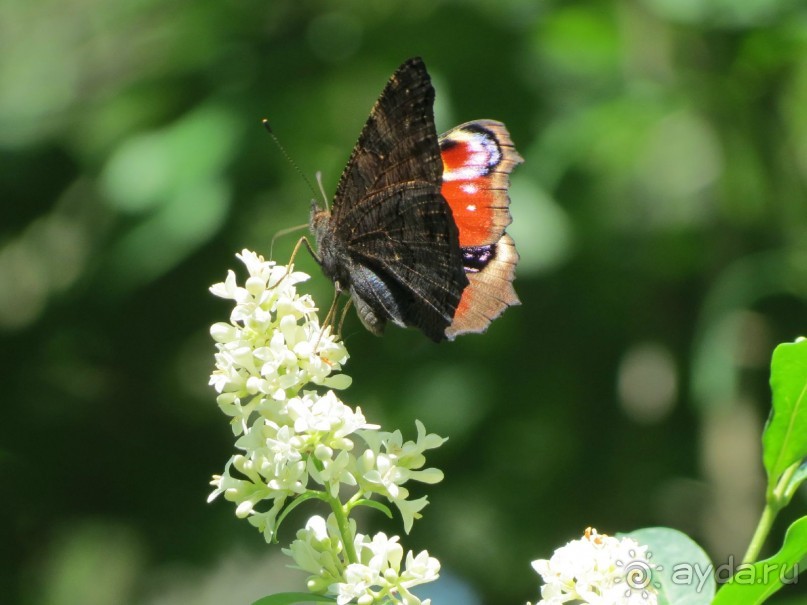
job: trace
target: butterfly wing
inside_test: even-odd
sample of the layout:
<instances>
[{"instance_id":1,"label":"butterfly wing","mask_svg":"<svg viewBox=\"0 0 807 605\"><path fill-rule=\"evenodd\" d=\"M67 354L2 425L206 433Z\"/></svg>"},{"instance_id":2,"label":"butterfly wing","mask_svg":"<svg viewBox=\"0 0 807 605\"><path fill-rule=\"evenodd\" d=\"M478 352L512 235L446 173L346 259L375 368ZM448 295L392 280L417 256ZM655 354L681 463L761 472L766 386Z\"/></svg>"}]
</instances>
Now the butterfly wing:
<instances>
[{"instance_id":1,"label":"butterfly wing","mask_svg":"<svg viewBox=\"0 0 807 605\"><path fill-rule=\"evenodd\" d=\"M370 304L380 297L392 298L395 304L383 304L383 315L398 325L417 327L435 341L444 340L446 328L451 324L463 290L468 283L462 264L456 227L450 217L446 218L447 203L439 196L434 196L433 187L415 183L406 183L392 186L368 198L368 213L359 218L355 235L348 240L348 249L364 270L371 270L378 279L364 285L353 278L354 295Z\"/></svg>"},{"instance_id":2,"label":"butterfly wing","mask_svg":"<svg viewBox=\"0 0 807 605\"><path fill-rule=\"evenodd\" d=\"M413 57L401 65L391 77L372 109L339 182L333 203L332 214L334 222L342 226L350 213L360 213L363 198L389 186L409 181L424 182L435 186L439 194L443 166L433 116L434 90L422 59Z\"/></svg>"},{"instance_id":3,"label":"butterfly wing","mask_svg":"<svg viewBox=\"0 0 807 605\"><path fill-rule=\"evenodd\" d=\"M470 284L464 291L452 322L445 335L452 340L459 334L482 331L509 306L520 304L512 284L518 256L513 240L504 231L512 220L509 210L509 175L515 165L523 162L503 124L492 120L481 120L461 125L442 135L439 139L444 167L442 193L451 207L458 230L464 265Z\"/></svg>"},{"instance_id":4,"label":"butterfly wing","mask_svg":"<svg viewBox=\"0 0 807 605\"><path fill-rule=\"evenodd\" d=\"M324 270L334 279L341 278L341 286L350 289L365 324L373 331L381 332L385 320L418 328L435 341L444 339L468 281L464 271L458 233L450 208L441 194L443 164L433 118L434 91L422 59L416 58L405 62L393 75L373 108L340 180L328 225L330 237L320 235L321 228L315 226ZM346 269L329 269L326 265L334 255ZM371 311L370 325L365 321Z\"/></svg>"}]
</instances>

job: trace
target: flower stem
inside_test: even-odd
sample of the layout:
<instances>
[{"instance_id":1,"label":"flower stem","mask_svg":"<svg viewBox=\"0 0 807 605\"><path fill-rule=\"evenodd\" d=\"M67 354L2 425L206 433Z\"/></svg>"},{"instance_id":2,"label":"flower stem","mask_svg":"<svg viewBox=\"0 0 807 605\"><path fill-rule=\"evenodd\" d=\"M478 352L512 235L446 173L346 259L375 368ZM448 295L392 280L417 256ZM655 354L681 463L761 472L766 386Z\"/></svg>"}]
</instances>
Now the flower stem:
<instances>
[{"instance_id":1,"label":"flower stem","mask_svg":"<svg viewBox=\"0 0 807 605\"><path fill-rule=\"evenodd\" d=\"M349 520L345 508L337 498L329 497L328 499L334 514L342 540L348 564L353 563L358 563L359 561L355 548L353 536L351 535Z\"/></svg>"}]
</instances>

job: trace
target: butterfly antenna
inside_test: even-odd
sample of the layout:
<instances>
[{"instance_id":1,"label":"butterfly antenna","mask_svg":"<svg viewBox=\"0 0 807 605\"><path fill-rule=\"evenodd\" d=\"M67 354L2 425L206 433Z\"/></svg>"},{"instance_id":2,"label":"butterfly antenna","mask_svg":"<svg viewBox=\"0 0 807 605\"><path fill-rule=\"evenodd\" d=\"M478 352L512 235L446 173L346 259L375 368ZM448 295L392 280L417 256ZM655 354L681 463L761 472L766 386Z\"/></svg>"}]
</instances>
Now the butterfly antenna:
<instances>
[{"instance_id":1,"label":"butterfly antenna","mask_svg":"<svg viewBox=\"0 0 807 605\"><path fill-rule=\"evenodd\" d=\"M318 195L310 180L291 157L283 146L274 132L267 118L263 118L262 122L265 128L280 151L285 158L302 178L314 195L314 196Z\"/></svg>"},{"instance_id":2,"label":"butterfly antenna","mask_svg":"<svg viewBox=\"0 0 807 605\"><path fill-rule=\"evenodd\" d=\"M324 208L329 211L329 204L326 192L325 192L322 181L322 171L317 171L315 175L324 204Z\"/></svg>"}]
</instances>

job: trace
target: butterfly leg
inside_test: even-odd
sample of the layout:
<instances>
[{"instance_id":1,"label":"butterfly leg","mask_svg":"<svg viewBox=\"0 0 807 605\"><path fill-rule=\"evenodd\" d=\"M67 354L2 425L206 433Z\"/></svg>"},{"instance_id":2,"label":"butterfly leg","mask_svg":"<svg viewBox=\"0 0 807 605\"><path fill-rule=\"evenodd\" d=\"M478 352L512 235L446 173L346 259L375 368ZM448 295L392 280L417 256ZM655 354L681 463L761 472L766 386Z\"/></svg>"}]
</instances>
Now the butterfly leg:
<instances>
[{"instance_id":1,"label":"butterfly leg","mask_svg":"<svg viewBox=\"0 0 807 605\"><path fill-rule=\"evenodd\" d=\"M320 328L320 333L314 346L314 351L316 351L318 347L323 334L328 327L334 325L332 324L336 309L338 305L338 300L340 292L338 288L335 288L333 300Z\"/></svg>"},{"instance_id":2,"label":"butterfly leg","mask_svg":"<svg viewBox=\"0 0 807 605\"><path fill-rule=\"evenodd\" d=\"M273 252L274 244L277 239L281 237L289 234L304 229L308 227L308 222L303 224L279 230L273 236L270 243L270 249L269 258L272 259L273 257Z\"/></svg>"},{"instance_id":3,"label":"butterfly leg","mask_svg":"<svg viewBox=\"0 0 807 605\"><path fill-rule=\"evenodd\" d=\"M338 301L339 291L336 287L334 291L334 296L332 302L324 320L322 324L322 329L332 326Z\"/></svg>"},{"instance_id":4,"label":"butterfly leg","mask_svg":"<svg viewBox=\"0 0 807 605\"><path fill-rule=\"evenodd\" d=\"M293 250L288 264L290 265L293 263L294 259L299 251L301 245L304 243L308 251L318 264L321 264L321 258L314 249L306 236L301 236L298 240Z\"/></svg>"},{"instance_id":5,"label":"butterfly leg","mask_svg":"<svg viewBox=\"0 0 807 605\"><path fill-rule=\"evenodd\" d=\"M338 330L337 334L341 337L343 331L343 327L348 311L353 303L353 299L354 298L350 297L344 307L341 314L340 320L338 326Z\"/></svg>"},{"instance_id":6,"label":"butterfly leg","mask_svg":"<svg viewBox=\"0 0 807 605\"><path fill-rule=\"evenodd\" d=\"M281 282L290 272L295 258L299 251L300 248L304 243L308 251L318 264L322 264L320 257L313 248L306 236L303 236L299 238L294 247L288 262L286 270L278 280L275 286Z\"/></svg>"}]
</instances>

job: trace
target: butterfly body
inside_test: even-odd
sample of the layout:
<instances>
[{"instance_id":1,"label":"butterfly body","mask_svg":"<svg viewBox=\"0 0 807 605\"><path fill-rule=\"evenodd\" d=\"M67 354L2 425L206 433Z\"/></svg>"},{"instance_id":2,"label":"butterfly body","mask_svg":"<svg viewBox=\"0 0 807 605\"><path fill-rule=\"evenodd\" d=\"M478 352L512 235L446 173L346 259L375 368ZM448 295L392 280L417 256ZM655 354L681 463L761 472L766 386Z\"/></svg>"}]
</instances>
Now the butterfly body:
<instances>
[{"instance_id":1,"label":"butterfly body","mask_svg":"<svg viewBox=\"0 0 807 605\"><path fill-rule=\"evenodd\" d=\"M502 124L488 120L465 124L438 138L434 126L433 109L434 91L422 60L413 58L402 65L391 78L372 110L342 176L330 211L312 207L310 226L317 243L318 261L326 275L334 281L337 291L350 293L363 324L373 333L381 334L388 320L402 327L415 327L436 342L466 332L479 332L508 305L519 304L511 285L517 254L504 229L511 220L507 206L507 173L520 160ZM465 306L465 319L457 314Z\"/></svg>"}]
</instances>

